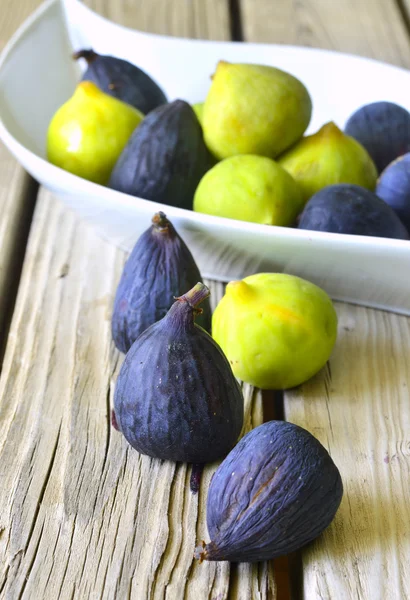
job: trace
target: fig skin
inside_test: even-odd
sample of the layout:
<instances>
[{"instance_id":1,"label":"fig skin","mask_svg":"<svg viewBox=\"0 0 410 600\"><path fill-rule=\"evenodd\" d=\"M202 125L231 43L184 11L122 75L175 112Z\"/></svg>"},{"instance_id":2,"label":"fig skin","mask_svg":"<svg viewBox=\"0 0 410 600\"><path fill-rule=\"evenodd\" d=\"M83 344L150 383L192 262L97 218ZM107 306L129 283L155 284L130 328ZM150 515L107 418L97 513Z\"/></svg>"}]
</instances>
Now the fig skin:
<instances>
[{"instance_id":1,"label":"fig skin","mask_svg":"<svg viewBox=\"0 0 410 600\"><path fill-rule=\"evenodd\" d=\"M47 133L47 158L53 164L65 170L83 178L103 185L107 185L112 169L135 129L139 126L143 118L143 113L121 101L106 94L91 82L85 81L77 85L72 97L59 108L53 116L50 122Z\"/></svg>"},{"instance_id":2,"label":"fig skin","mask_svg":"<svg viewBox=\"0 0 410 600\"><path fill-rule=\"evenodd\" d=\"M145 330L134 343L127 354L119 374L114 395L114 409L119 428L131 446L141 453L158 459L195 463L211 462L224 456L232 449L240 434L243 422L244 403L241 389L223 352L210 336L193 321L198 305L210 292L205 285L198 283L195 287L176 301L163 319Z\"/></svg>"},{"instance_id":3,"label":"fig skin","mask_svg":"<svg viewBox=\"0 0 410 600\"><path fill-rule=\"evenodd\" d=\"M295 180L299 184L305 204L316 192L328 185L342 183L355 184L360 185L374 192L377 179L377 170L371 158L365 149L354 139L344 134L333 122L329 122L313 135L307 136L278 158L278 162Z\"/></svg>"},{"instance_id":4,"label":"fig skin","mask_svg":"<svg viewBox=\"0 0 410 600\"><path fill-rule=\"evenodd\" d=\"M313 196L306 205L300 217L298 228L303 229L355 235L372 236L405 240L409 239L409 234L405 227L391 207L372 192L356 185L335 185L326 187Z\"/></svg>"},{"instance_id":5,"label":"fig skin","mask_svg":"<svg viewBox=\"0 0 410 600\"><path fill-rule=\"evenodd\" d=\"M204 102L200 102L192 105L192 107L196 115L198 120L202 127L203 116L204 104Z\"/></svg>"},{"instance_id":6,"label":"fig skin","mask_svg":"<svg viewBox=\"0 0 410 600\"><path fill-rule=\"evenodd\" d=\"M108 187L122 192L159 203L175 206L191 210L195 190L201 178L215 162L205 145L201 126L191 106L183 100L176 100L150 112L142 122L137 135L132 135L113 169Z\"/></svg>"},{"instance_id":7,"label":"fig skin","mask_svg":"<svg viewBox=\"0 0 410 600\"><path fill-rule=\"evenodd\" d=\"M337 337L337 316L331 300L324 290L310 282L292 275L279 273L259 273L228 284L224 295L213 313L212 326L212 335L225 353L236 376L242 380L262 389L288 389L304 382L314 375L324 366L332 351Z\"/></svg>"},{"instance_id":8,"label":"fig skin","mask_svg":"<svg viewBox=\"0 0 410 600\"><path fill-rule=\"evenodd\" d=\"M390 163L400 156L410 151L410 113L404 108L394 103L383 101L364 105L351 115L345 126L345 133L354 138L364 146L374 161L380 174Z\"/></svg>"},{"instance_id":9,"label":"fig skin","mask_svg":"<svg viewBox=\"0 0 410 600\"><path fill-rule=\"evenodd\" d=\"M376 195L386 202L395 212L410 233L410 152L397 159L384 170L379 178L376 190Z\"/></svg>"},{"instance_id":10,"label":"fig skin","mask_svg":"<svg viewBox=\"0 0 410 600\"><path fill-rule=\"evenodd\" d=\"M297 141L307 129L312 114L312 102L306 87L296 78L288 73L270 66L250 64L232 63L220 61L212 78L211 86L204 103L203 122L204 137L208 148L219 160L239 154L255 154L274 158Z\"/></svg>"},{"instance_id":11,"label":"fig skin","mask_svg":"<svg viewBox=\"0 0 410 600\"><path fill-rule=\"evenodd\" d=\"M151 325L164 317L176 298L202 280L200 272L190 251L164 213L160 212L154 215L151 226L138 239L125 265L116 293L112 317L112 335L115 345L121 352L126 353L140 334ZM202 304L202 312L197 317L197 323L209 332L211 331L211 309L209 299L205 298Z\"/></svg>"},{"instance_id":12,"label":"fig skin","mask_svg":"<svg viewBox=\"0 0 410 600\"><path fill-rule=\"evenodd\" d=\"M211 542L196 549L196 557L203 561L227 560L233 562L254 562L272 559L298 550L316 538L329 526L339 507L343 494L343 485L339 471L329 454L320 442L306 430L294 424L282 421L270 421L254 429L244 436L219 466L210 483L207 500L207 524Z\"/></svg>"},{"instance_id":13,"label":"fig skin","mask_svg":"<svg viewBox=\"0 0 410 600\"><path fill-rule=\"evenodd\" d=\"M199 183L194 198L194 211L222 217L269 225L286 226L293 225L304 204L298 184L294 180L281 166L271 159L256 155L239 155L222 160L205 174Z\"/></svg>"},{"instance_id":14,"label":"fig skin","mask_svg":"<svg viewBox=\"0 0 410 600\"><path fill-rule=\"evenodd\" d=\"M86 60L88 66L82 77L82 81L91 81L106 93L132 106L146 114L161 105L167 103L167 99L162 89L151 77L140 68L125 60L107 55L100 55L91 49L78 50L72 55L75 60L82 58Z\"/></svg>"}]
</instances>

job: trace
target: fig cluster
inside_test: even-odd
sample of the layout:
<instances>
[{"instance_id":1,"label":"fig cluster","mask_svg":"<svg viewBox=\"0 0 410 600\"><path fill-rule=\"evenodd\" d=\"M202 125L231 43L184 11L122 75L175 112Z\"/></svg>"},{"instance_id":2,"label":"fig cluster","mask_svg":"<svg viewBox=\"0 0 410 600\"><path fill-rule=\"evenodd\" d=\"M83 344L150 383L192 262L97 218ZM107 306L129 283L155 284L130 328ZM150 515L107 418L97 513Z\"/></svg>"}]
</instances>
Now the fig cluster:
<instances>
[{"instance_id":1,"label":"fig cluster","mask_svg":"<svg viewBox=\"0 0 410 600\"><path fill-rule=\"evenodd\" d=\"M304 83L292 74L272 66L218 61L206 98L191 105L181 98L169 102L158 82L138 66L118 57L98 54L93 49L81 49L73 54L74 60L85 61L86 68L73 95L56 113L50 123L47 136L47 155L50 162L77 175L134 197L220 217L276 226L297 227L303 216L303 228L339 233L408 239L394 222L393 211L408 231L408 201L403 199L403 180L397 169L379 184L378 177L392 162L410 151L410 112L392 102L377 102L360 107L348 120L343 132L333 121L325 124L315 133L305 136L312 114L312 99ZM316 204L320 192L322 218L318 224L305 209L311 200ZM350 200L340 206L339 185L360 187L366 200L358 209L356 188L346 186L342 197ZM375 220L382 224L387 213L386 226L374 227ZM380 199L391 207L387 209L380 204ZM353 207L353 213L343 216Z\"/></svg>"},{"instance_id":2,"label":"fig cluster","mask_svg":"<svg viewBox=\"0 0 410 600\"><path fill-rule=\"evenodd\" d=\"M283 384L296 385L318 371L326 361L336 339L337 318L332 304L326 293L308 282L289 275L261 274L228 285L228 294L215 311L211 329L210 293L188 248L164 213L160 212L153 216L151 225L140 237L126 263L117 289L112 316L112 333L115 344L125 355L115 386L112 423L135 451L158 459L192 464L190 488L194 494L199 490L201 471L206 463L224 459L215 474L208 492L207 517L211 541L197 548L196 555L203 560L257 561L271 558L298 549L319 535L333 519L342 497L342 486L339 471L322 445L307 431L290 423L271 422L257 428L239 441L244 421L244 400L237 376L263 387L276 386L280 378ZM258 321L263 311L266 315L262 330Z\"/></svg>"}]
</instances>

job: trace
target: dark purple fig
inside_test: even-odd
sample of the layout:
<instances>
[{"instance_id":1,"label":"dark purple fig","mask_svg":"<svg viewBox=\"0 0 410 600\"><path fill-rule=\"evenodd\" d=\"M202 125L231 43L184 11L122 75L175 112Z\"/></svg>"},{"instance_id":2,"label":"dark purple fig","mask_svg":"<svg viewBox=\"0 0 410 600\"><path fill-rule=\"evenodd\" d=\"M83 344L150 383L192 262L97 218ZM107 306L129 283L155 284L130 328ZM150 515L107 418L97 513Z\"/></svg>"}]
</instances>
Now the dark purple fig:
<instances>
[{"instance_id":1,"label":"dark purple fig","mask_svg":"<svg viewBox=\"0 0 410 600\"><path fill-rule=\"evenodd\" d=\"M104 92L135 107L143 113L146 114L157 107L166 103L167 99L163 91L150 76L138 67L125 60L111 56L99 55L91 49L84 49L74 53L73 58L77 60L83 57L87 62L88 66L81 80L92 81Z\"/></svg>"},{"instance_id":2,"label":"dark purple fig","mask_svg":"<svg viewBox=\"0 0 410 600\"><path fill-rule=\"evenodd\" d=\"M375 163L379 173L396 158L410 151L410 113L404 108L392 102L381 101L365 105L358 109L348 120L345 127L345 133L354 138L365 147Z\"/></svg>"},{"instance_id":3,"label":"dark purple fig","mask_svg":"<svg viewBox=\"0 0 410 600\"><path fill-rule=\"evenodd\" d=\"M135 130L119 158L111 174L109 185L112 189L152 201L187 209L192 209L194 193L200 180L205 173L216 162L205 145L201 126L191 106L183 100L176 100L152 111Z\"/></svg>"},{"instance_id":4,"label":"dark purple fig","mask_svg":"<svg viewBox=\"0 0 410 600\"><path fill-rule=\"evenodd\" d=\"M406 227L410 233L410 152L395 160L382 173L377 184L376 193L380 198L390 205Z\"/></svg>"},{"instance_id":5,"label":"dark purple fig","mask_svg":"<svg viewBox=\"0 0 410 600\"><path fill-rule=\"evenodd\" d=\"M246 434L220 465L212 478L207 499L207 524L211 542L198 547L194 555L201 560L227 560L233 562L253 562L271 559L297 550L314 539L330 524L340 504L343 492L342 482L339 471L324 446L306 430L294 424L282 421L269 421Z\"/></svg>"},{"instance_id":6,"label":"dark purple fig","mask_svg":"<svg viewBox=\"0 0 410 600\"><path fill-rule=\"evenodd\" d=\"M141 453L160 459L193 463L204 463L213 461L226 455L236 443L243 424L243 396L229 363L219 346L204 329L195 324L194 318L198 311L198 306L209 294L208 288L199 282L194 288L176 300L164 318L144 331L131 347L120 370L114 394L114 409L118 427L132 447Z\"/></svg>"},{"instance_id":7,"label":"dark purple fig","mask_svg":"<svg viewBox=\"0 0 410 600\"><path fill-rule=\"evenodd\" d=\"M409 240L409 235L405 227L391 207L372 192L360 186L344 184L326 186L310 198L301 214L298 227L300 229L359 235Z\"/></svg>"},{"instance_id":8,"label":"dark purple fig","mask_svg":"<svg viewBox=\"0 0 410 600\"><path fill-rule=\"evenodd\" d=\"M112 337L117 348L125 354L140 334L151 325L164 317L176 298L202 280L200 272L190 251L164 213L160 212L154 215L151 226L139 238L126 263L117 289L112 316ZM211 332L211 308L208 298L203 301L202 312L197 318L197 324Z\"/></svg>"}]
</instances>

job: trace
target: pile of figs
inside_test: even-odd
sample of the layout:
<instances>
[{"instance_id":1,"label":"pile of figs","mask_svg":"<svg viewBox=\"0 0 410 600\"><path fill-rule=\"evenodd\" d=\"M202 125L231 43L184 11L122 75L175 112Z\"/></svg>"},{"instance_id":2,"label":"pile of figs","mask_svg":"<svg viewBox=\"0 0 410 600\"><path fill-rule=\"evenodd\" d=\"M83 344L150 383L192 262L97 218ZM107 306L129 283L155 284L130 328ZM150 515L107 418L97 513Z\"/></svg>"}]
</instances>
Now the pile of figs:
<instances>
[{"instance_id":1,"label":"pile of figs","mask_svg":"<svg viewBox=\"0 0 410 600\"><path fill-rule=\"evenodd\" d=\"M73 54L74 60L85 61L86 67L72 97L57 110L50 123L47 135L47 155L50 162L81 177L130 195L163 204L221 217L263 224L356 235L409 239L410 196L409 192L410 164L406 159L398 167L395 162L410 153L410 112L393 102L375 102L361 107L348 118L343 132L334 122L325 123L315 134L305 135L311 119L312 99L305 85L291 74L272 66L218 61L205 101L192 105L182 99L168 100L160 85L139 67L119 57L100 55L91 49L82 49Z\"/></svg>"},{"instance_id":2,"label":"pile of figs","mask_svg":"<svg viewBox=\"0 0 410 600\"><path fill-rule=\"evenodd\" d=\"M330 356L337 335L337 318L331 300L323 290L303 279L283 274L257 274L244 280L230 283L226 294L212 316L209 300L210 291L203 281L192 254L164 212L153 215L151 226L141 235L126 262L117 289L112 316L112 337L117 348L125 354L115 387L112 423L134 450L157 459L192 464L190 488L194 494L199 490L202 469L206 463L223 460L213 478L208 492L207 519L211 542L196 547L195 554L199 560L260 561L297 550L316 538L332 521L341 501L343 489L340 473L326 449L308 431L291 423L272 421L256 428L240 440L244 422L244 398L237 377L263 387L289 387L305 381L320 370Z\"/></svg>"}]
</instances>

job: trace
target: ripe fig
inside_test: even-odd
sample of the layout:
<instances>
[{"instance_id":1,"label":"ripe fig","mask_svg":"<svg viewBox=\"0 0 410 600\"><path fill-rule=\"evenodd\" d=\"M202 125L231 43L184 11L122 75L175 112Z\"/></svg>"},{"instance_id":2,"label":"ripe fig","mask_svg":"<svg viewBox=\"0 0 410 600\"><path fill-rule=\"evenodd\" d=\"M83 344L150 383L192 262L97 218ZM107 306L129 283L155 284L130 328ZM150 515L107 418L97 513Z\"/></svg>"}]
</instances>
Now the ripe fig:
<instances>
[{"instance_id":1,"label":"ripe fig","mask_svg":"<svg viewBox=\"0 0 410 600\"><path fill-rule=\"evenodd\" d=\"M371 158L365 149L354 139L344 134L334 123L330 122L326 124L315 134L305 137L289 150L278 158L278 163L293 176L301 188L304 203L319 190L328 185L340 183L347 183L360 185L373 191L376 185L377 177L377 170Z\"/></svg>"},{"instance_id":2,"label":"ripe fig","mask_svg":"<svg viewBox=\"0 0 410 600\"><path fill-rule=\"evenodd\" d=\"M91 82L87 81L78 84L72 97L57 110L49 125L47 135L47 158L51 163L85 179L105 185L117 160L132 134L144 117L142 113L125 103L106 94Z\"/></svg>"},{"instance_id":3,"label":"ripe fig","mask_svg":"<svg viewBox=\"0 0 410 600\"><path fill-rule=\"evenodd\" d=\"M270 225L291 226L304 206L298 185L288 173L274 161L269 158L255 155L238 155L221 161L205 174L199 184L194 197L194 210L203 213L240 220Z\"/></svg>"},{"instance_id":4,"label":"ripe fig","mask_svg":"<svg viewBox=\"0 0 410 600\"><path fill-rule=\"evenodd\" d=\"M296 78L288 73L273 67L253 64L239 64L220 61L212 78L212 83L204 104L203 125L205 140L210 151L220 160L238 154L255 154L274 158L297 141L302 136L310 121L312 109L311 99L305 86Z\"/></svg>"},{"instance_id":5,"label":"ripe fig","mask_svg":"<svg viewBox=\"0 0 410 600\"><path fill-rule=\"evenodd\" d=\"M238 378L262 389L287 389L303 383L320 370L329 358L337 337L337 317L332 302L326 292L312 283L296 276L278 273L261 273L247 277L241 281L232 281L227 285L225 294L214 312L212 322L212 333L214 338L221 347L231 364L234 373Z\"/></svg>"},{"instance_id":6,"label":"ripe fig","mask_svg":"<svg viewBox=\"0 0 410 600\"><path fill-rule=\"evenodd\" d=\"M201 560L227 560L233 562L254 562L271 559L296 551L318 537L333 520L342 499L343 487L339 471L329 454L320 442L306 430L294 424L282 421L270 421L252 430L242 438L217 469L210 483L207 500L207 524L211 542L198 547L195 554Z\"/></svg>"},{"instance_id":7,"label":"ripe fig","mask_svg":"<svg viewBox=\"0 0 410 600\"><path fill-rule=\"evenodd\" d=\"M410 151L410 113L402 107L394 103L383 101L369 104L361 107L348 119L345 128L345 133L354 138L364 146L374 161L380 174L393 160Z\"/></svg>"},{"instance_id":8,"label":"ripe fig","mask_svg":"<svg viewBox=\"0 0 410 600\"><path fill-rule=\"evenodd\" d=\"M192 105L192 107L202 127L203 113L204 103L202 102L200 103L196 103Z\"/></svg>"},{"instance_id":9,"label":"ripe fig","mask_svg":"<svg viewBox=\"0 0 410 600\"><path fill-rule=\"evenodd\" d=\"M176 100L150 112L142 123L137 134L132 136L118 160L112 173L109 185L113 189L156 202L191 209L195 190L202 176L214 164L214 160L205 145L201 126L191 106L183 100Z\"/></svg>"},{"instance_id":10,"label":"ripe fig","mask_svg":"<svg viewBox=\"0 0 410 600\"><path fill-rule=\"evenodd\" d=\"M116 293L112 318L112 334L116 347L125 354L140 334L151 325L164 317L177 297L182 295L184 291L194 286L201 278L200 272L190 251L164 213L159 212L152 218L152 224L140 237L134 247L125 265ZM205 298L203 302L203 312L197 316L197 323L211 332L211 310L209 299Z\"/></svg>"},{"instance_id":11,"label":"ripe fig","mask_svg":"<svg viewBox=\"0 0 410 600\"><path fill-rule=\"evenodd\" d=\"M409 231L410 233L410 152L397 159L384 170L379 178L376 190L376 195L389 204Z\"/></svg>"},{"instance_id":12,"label":"ripe fig","mask_svg":"<svg viewBox=\"0 0 410 600\"><path fill-rule=\"evenodd\" d=\"M136 340L127 354L119 374L114 395L114 411L119 428L131 446L141 453L160 459L193 463L204 463L213 461L226 455L236 443L243 424L243 396L239 385L225 356L220 348L204 329L195 324L194 318L198 311L198 306L209 294L208 288L199 282L194 288L176 300L164 318L148 328Z\"/></svg>"},{"instance_id":13,"label":"ripe fig","mask_svg":"<svg viewBox=\"0 0 410 600\"><path fill-rule=\"evenodd\" d=\"M300 217L298 228L319 231L357 235L402 239L409 239L409 235L405 227L391 207L382 200L375 194L359 186L353 185L333 185L323 189L313 196L306 205Z\"/></svg>"},{"instance_id":14,"label":"ripe fig","mask_svg":"<svg viewBox=\"0 0 410 600\"><path fill-rule=\"evenodd\" d=\"M91 49L82 49L73 54L74 59L85 59L88 66L82 77L82 81L92 81L104 92L132 106L146 114L155 108L166 103L167 99L163 91L150 76L138 67L125 60L111 56L98 54Z\"/></svg>"}]
</instances>

